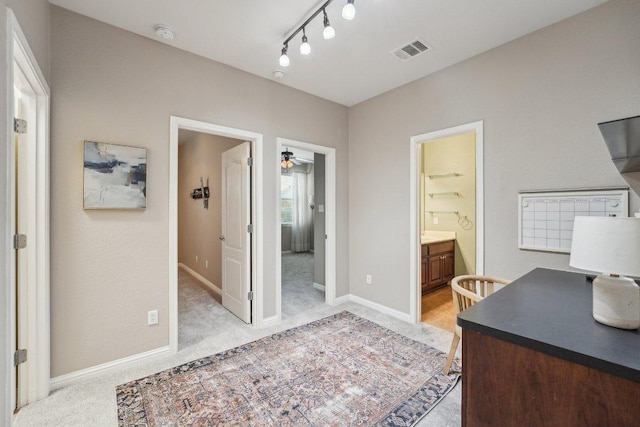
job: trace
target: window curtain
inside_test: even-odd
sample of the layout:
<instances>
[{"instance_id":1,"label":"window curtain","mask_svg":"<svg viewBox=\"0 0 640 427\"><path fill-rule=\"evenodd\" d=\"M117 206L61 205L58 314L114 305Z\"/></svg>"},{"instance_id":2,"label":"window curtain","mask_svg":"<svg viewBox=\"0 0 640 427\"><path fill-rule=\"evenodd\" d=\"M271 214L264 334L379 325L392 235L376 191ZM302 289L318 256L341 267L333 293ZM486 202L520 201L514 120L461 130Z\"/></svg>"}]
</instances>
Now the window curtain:
<instances>
[{"instance_id":1,"label":"window curtain","mask_svg":"<svg viewBox=\"0 0 640 427\"><path fill-rule=\"evenodd\" d=\"M293 198L292 226L291 239L291 252L307 252L312 249L313 229L313 213L311 207L313 200L313 188L314 190L312 166L307 173L294 173Z\"/></svg>"}]
</instances>

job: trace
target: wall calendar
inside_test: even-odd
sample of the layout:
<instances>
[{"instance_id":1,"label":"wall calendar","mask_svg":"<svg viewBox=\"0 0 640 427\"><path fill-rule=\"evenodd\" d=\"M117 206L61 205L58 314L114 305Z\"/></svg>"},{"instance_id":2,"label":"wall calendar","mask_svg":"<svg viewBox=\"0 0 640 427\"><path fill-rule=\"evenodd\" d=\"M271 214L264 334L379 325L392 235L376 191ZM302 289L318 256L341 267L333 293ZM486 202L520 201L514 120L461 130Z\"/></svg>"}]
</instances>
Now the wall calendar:
<instances>
[{"instance_id":1,"label":"wall calendar","mask_svg":"<svg viewBox=\"0 0 640 427\"><path fill-rule=\"evenodd\" d=\"M574 217L582 216L628 217L628 210L629 188L624 188L597 190L575 190L544 192L534 191L521 191L518 196L519 209L518 232L520 249L565 253L570 253L572 238Z\"/></svg>"}]
</instances>

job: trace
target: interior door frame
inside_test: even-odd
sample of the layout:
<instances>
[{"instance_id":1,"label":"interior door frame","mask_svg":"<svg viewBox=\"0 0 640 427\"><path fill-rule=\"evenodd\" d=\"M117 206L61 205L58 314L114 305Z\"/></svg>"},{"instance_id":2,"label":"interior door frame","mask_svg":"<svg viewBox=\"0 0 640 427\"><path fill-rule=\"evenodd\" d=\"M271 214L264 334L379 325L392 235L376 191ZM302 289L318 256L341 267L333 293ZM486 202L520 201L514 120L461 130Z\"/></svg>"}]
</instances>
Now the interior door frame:
<instances>
[{"instance_id":1,"label":"interior door frame","mask_svg":"<svg viewBox=\"0 0 640 427\"><path fill-rule=\"evenodd\" d=\"M50 260L49 153L50 90L16 17L11 9L7 8L7 26L8 30L7 45L8 75L7 142L12 141L14 137L13 127L14 109L14 62L18 66L26 78L34 93L36 122L29 126L35 126L35 144L34 157L31 163L35 165L35 172L30 179L28 185L35 188L34 202L29 205L29 221L35 225L35 230L28 238L29 256L34 258L31 269L33 280L28 284L27 295L28 313L26 313L28 352L27 402L31 403L48 396L50 388ZM15 263L16 259L12 244L13 239L9 238L6 243L8 254L6 268L9 287L8 307L9 325L7 361L11 372L7 384L11 410L15 407L16 376L12 361L16 338L16 313L15 309L16 297L14 284L16 279ZM9 194L7 236L12 237L16 219L15 212L15 157L12 143L7 144L9 166L7 172Z\"/></svg>"},{"instance_id":2,"label":"interior door frame","mask_svg":"<svg viewBox=\"0 0 640 427\"><path fill-rule=\"evenodd\" d=\"M304 150L325 155L325 231L327 237L325 241L325 302L329 305L336 305L336 173L336 149L334 148L283 138L277 137L277 153L281 152L285 146ZM281 308L282 296L281 250L282 246L281 232L277 231L276 236L276 244L275 248L276 260L276 314L274 319L268 320L280 323L282 316ZM281 224L281 194L279 190L281 181L281 170L280 161L274 162L277 186L276 215L276 230L280 230Z\"/></svg>"},{"instance_id":3,"label":"interior door frame","mask_svg":"<svg viewBox=\"0 0 640 427\"><path fill-rule=\"evenodd\" d=\"M263 158L263 134L175 116L170 116L169 178L169 255L168 259L169 275L169 339L170 353L175 354L178 350L178 196L177 192L178 184L178 133L180 129L216 135L251 142L251 154L253 161L251 176L251 219L254 226L251 238L252 245L251 262L251 288L253 292L253 298L251 310L252 323L253 327L262 327L264 322L263 317L264 304L263 257L263 191L264 187L262 178Z\"/></svg>"},{"instance_id":4,"label":"interior door frame","mask_svg":"<svg viewBox=\"0 0 640 427\"><path fill-rule=\"evenodd\" d=\"M483 121L478 121L445 129L413 136L410 139L410 209L409 228L410 254L409 273L410 317L417 325L421 320L421 288L419 282L421 262L420 237L420 177L421 145L431 141L475 132L476 148L476 275L484 275L484 179L483 156Z\"/></svg>"}]
</instances>

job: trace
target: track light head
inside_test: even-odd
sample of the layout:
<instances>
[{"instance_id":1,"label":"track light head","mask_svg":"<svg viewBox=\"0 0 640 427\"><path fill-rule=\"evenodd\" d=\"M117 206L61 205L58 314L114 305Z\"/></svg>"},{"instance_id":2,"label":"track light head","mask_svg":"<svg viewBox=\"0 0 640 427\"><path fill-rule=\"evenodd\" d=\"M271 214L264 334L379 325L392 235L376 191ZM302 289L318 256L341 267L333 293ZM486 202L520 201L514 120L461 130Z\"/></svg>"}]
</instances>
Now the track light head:
<instances>
[{"instance_id":1,"label":"track light head","mask_svg":"<svg viewBox=\"0 0 640 427\"><path fill-rule=\"evenodd\" d=\"M290 61L288 56L287 55L288 45L284 45L282 49L280 58L279 59L279 65L283 67L287 67L290 65Z\"/></svg>"},{"instance_id":2,"label":"track light head","mask_svg":"<svg viewBox=\"0 0 640 427\"><path fill-rule=\"evenodd\" d=\"M303 55L309 55L311 52L311 47L308 41L305 31L303 27L303 32L302 43L300 46L300 53Z\"/></svg>"},{"instance_id":3,"label":"track light head","mask_svg":"<svg viewBox=\"0 0 640 427\"><path fill-rule=\"evenodd\" d=\"M331 26L327 15L326 10L323 9L324 17L324 24L323 37L326 41L335 37L335 31L333 27Z\"/></svg>"},{"instance_id":4,"label":"track light head","mask_svg":"<svg viewBox=\"0 0 640 427\"><path fill-rule=\"evenodd\" d=\"M342 12L342 17L345 19L350 20L354 19L356 11L354 4L354 0L348 0L346 5L343 7Z\"/></svg>"}]
</instances>

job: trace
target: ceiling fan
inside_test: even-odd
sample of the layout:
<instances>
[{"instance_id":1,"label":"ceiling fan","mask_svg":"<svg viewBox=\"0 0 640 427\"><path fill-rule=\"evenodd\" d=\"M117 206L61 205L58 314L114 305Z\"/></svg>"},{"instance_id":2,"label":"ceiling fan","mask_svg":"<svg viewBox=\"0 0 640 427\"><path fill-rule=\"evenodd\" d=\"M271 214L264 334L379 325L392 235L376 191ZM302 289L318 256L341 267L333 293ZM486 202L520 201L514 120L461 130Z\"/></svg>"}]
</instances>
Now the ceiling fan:
<instances>
[{"instance_id":1,"label":"ceiling fan","mask_svg":"<svg viewBox=\"0 0 640 427\"><path fill-rule=\"evenodd\" d=\"M312 164L313 161L301 158L296 158L292 152L286 148L281 154L281 167L285 169L291 168L295 165L308 164Z\"/></svg>"}]
</instances>

